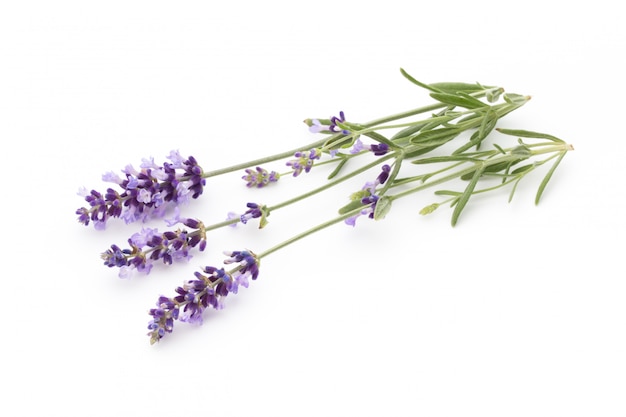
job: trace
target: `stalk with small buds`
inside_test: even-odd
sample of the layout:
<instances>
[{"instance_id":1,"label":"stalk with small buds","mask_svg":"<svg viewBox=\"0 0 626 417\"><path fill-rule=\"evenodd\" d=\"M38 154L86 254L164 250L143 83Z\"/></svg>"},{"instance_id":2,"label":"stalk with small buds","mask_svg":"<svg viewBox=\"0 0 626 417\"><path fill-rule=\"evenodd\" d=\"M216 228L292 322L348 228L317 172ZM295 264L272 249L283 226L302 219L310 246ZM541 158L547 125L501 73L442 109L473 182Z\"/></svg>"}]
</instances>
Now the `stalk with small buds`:
<instances>
[{"instance_id":1,"label":"stalk with small buds","mask_svg":"<svg viewBox=\"0 0 626 417\"><path fill-rule=\"evenodd\" d=\"M103 178L122 187L122 193L109 189L104 196L96 191L84 194L90 207L77 209L79 223L87 225L92 222L101 230L109 218L120 217L128 222L166 216L170 205L175 207L173 218L166 220L168 226L183 225L163 233L145 228L131 236L125 249L115 244L101 254L106 266L120 268L120 277L129 277L132 271L150 273L156 260L169 267L177 260L189 260L193 250L204 251L210 230L258 221L259 229L265 229L270 214L344 183L355 176L367 173L371 178L358 190L346 190L346 202L338 203L336 216L258 253L247 250L228 252L224 264L235 266L230 269L207 266L175 290L176 296L159 296L156 307L150 310L149 334L151 343L157 342L173 330L175 320L200 324L204 313L208 308L221 309L225 297L257 279L261 259L318 231L339 223L356 226L358 218L381 220L390 213L394 200L411 197L423 190L435 188L434 194L443 199L425 206L418 214L428 215L446 203L452 208L451 224L455 226L474 195L509 188L509 202L522 180L530 173L552 163L538 189L536 199L538 203L558 165L573 146L554 136L527 130L504 129L497 126L500 119L526 104L531 97L504 92L502 88L478 84L452 83L423 84L401 69L403 76L429 93L432 104L364 123L353 122L342 110L335 116L304 120L310 132L323 137L299 148L212 171L204 171L193 157L185 159L173 151L168 158L173 162L158 166L151 160L143 162L141 172L128 167L124 170L125 180L110 173ZM308 174L321 165L332 165L331 173L319 186L283 201L272 204L249 202L242 211L229 213L226 219L212 223L180 217L180 203L201 196L208 179L233 172L244 171L242 178L249 189L272 186L286 178ZM261 166L283 160L287 171L281 173ZM362 161L358 167L349 162Z\"/></svg>"}]
</instances>

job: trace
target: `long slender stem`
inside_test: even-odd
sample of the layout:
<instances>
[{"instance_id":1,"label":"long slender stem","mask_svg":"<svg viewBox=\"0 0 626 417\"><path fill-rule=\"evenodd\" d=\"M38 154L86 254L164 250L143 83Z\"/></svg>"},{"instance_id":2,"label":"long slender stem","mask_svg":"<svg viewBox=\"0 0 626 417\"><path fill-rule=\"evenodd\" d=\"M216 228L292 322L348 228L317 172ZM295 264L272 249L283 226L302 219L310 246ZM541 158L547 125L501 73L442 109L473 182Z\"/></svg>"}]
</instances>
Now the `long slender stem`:
<instances>
[{"instance_id":1,"label":"long slender stem","mask_svg":"<svg viewBox=\"0 0 626 417\"><path fill-rule=\"evenodd\" d=\"M257 258L260 259L285 247L314 233L324 229L330 226L345 220L352 216L356 215L362 208L358 208L347 213L343 214L328 221L322 223L305 231L295 235L290 238L285 240L270 248L264 251L257 254Z\"/></svg>"},{"instance_id":2,"label":"long slender stem","mask_svg":"<svg viewBox=\"0 0 626 417\"><path fill-rule=\"evenodd\" d=\"M473 166L460 170L446 176L431 181L388 197L395 200L433 186L450 181L475 172L478 164L482 164L485 168L494 165L507 162L513 162L519 160L520 156L512 154L502 155L502 156L474 163ZM571 145L567 144L558 144L560 145L549 146L543 149L532 150L528 157L543 154L555 152L564 152L572 149Z\"/></svg>"},{"instance_id":3,"label":"long slender stem","mask_svg":"<svg viewBox=\"0 0 626 417\"><path fill-rule=\"evenodd\" d=\"M208 178L263 164L286 158L291 156L295 153L299 151L320 147L329 142L329 137L291 150L272 155L223 168L211 171L204 172L202 175L203 178ZM434 103L434 104L417 108L407 111L394 114L377 119L360 125L365 128L371 130L372 127L385 123L444 108L449 106L441 103ZM475 94L476 97L484 96L486 92L480 92Z\"/></svg>"},{"instance_id":4,"label":"long slender stem","mask_svg":"<svg viewBox=\"0 0 626 417\"><path fill-rule=\"evenodd\" d=\"M359 207L350 211L295 235L279 243L264 251L257 254L259 259L269 255L285 247L310 235L349 218L359 213L364 207ZM395 200L416 192L460 177L467 174L473 173L477 168L474 162L474 166L458 171L443 177L394 195L389 197ZM572 149L571 145L563 144L562 145L550 146L545 149L536 150L532 152L532 156L553 152L559 152L563 153ZM486 167L504 162L517 160L519 156L510 154L480 162Z\"/></svg>"},{"instance_id":5,"label":"long slender stem","mask_svg":"<svg viewBox=\"0 0 626 417\"><path fill-rule=\"evenodd\" d=\"M310 191L288 200L282 202L268 208L271 211L289 205L307 198L332 187L361 173L366 171L386 160L394 157L396 153L390 153L379 158L374 161L343 176L337 179L330 181L323 185Z\"/></svg>"},{"instance_id":6,"label":"long slender stem","mask_svg":"<svg viewBox=\"0 0 626 417\"><path fill-rule=\"evenodd\" d=\"M326 141L325 139L316 141L308 145L302 146L298 148L273 155L257 159L242 163L216 170L206 172L201 176L204 178L208 178L232 172L250 167L267 163L286 158L292 156L296 152L306 149L316 148L322 146Z\"/></svg>"}]
</instances>

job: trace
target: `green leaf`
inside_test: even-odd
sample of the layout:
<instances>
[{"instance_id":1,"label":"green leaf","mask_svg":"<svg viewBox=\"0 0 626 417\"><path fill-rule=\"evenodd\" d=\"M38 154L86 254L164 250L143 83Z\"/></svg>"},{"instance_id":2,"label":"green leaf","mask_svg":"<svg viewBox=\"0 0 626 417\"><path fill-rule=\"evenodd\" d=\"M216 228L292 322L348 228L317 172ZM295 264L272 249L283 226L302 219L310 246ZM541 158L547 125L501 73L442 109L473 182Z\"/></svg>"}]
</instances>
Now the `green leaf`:
<instances>
[{"instance_id":1,"label":"green leaf","mask_svg":"<svg viewBox=\"0 0 626 417\"><path fill-rule=\"evenodd\" d=\"M525 157L529 157L533 154L531 150L528 146L524 145L520 145L511 150L511 154L514 155L519 155Z\"/></svg>"},{"instance_id":2,"label":"green leaf","mask_svg":"<svg viewBox=\"0 0 626 417\"><path fill-rule=\"evenodd\" d=\"M506 169L528 158L524 157L519 157L521 158L515 160L509 161L504 161L499 163L495 163L482 168L481 171L483 173L495 173ZM475 174L475 171L461 176L461 180L468 180L472 179Z\"/></svg>"},{"instance_id":3,"label":"green leaf","mask_svg":"<svg viewBox=\"0 0 626 417\"><path fill-rule=\"evenodd\" d=\"M330 173L327 179L330 180L336 176L341 170L346 163L347 163L348 159L344 157L337 165L334 170Z\"/></svg>"},{"instance_id":4,"label":"green leaf","mask_svg":"<svg viewBox=\"0 0 626 417\"><path fill-rule=\"evenodd\" d=\"M462 193L457 191L445 190L439 190L434 193L436 195L452 196L457 197L461 196Z\"/></svg>"},{"instance_id":5,"label":"green leaf","mask_svg":"<svg viewBox=\"0 0 626 417\"><path fill-rule=\"evenodd\" d=\"M508 93L503 95L503 98L507 103L515 105L521 105L527 102L530 98L529 96L525 96L518 94L512 93Z\"/></svg>"},{"instance_id":6,"label":"green leaf","mask_svg":"<svg viewBox=\"0 0 626 417\"><path fill-rule=\"evenodd\" d=\"M468 83L452 82L441 82L439 83L431 83L430 86L442 92L451 93L465 92L466 93L480 92L486 89L492 89L496 87L490 86L483 86L477 83L472 84Z\"/></svg>"},{"instance_id":7,"label":"green leaf","mask_svg":"<svg viewBox=\"0 0 626 417\"><path fill-rule=\"evenodd\" d=\"M489 103L494 103L497 101L504 91L504 89L500 88L490 88L486 93L486 98Z\"/></svg>"},{"instance_id":8,"label":"green leaf","mask_svg":"<svg viewBox=\"0 0 626 417\"><path fill-rule=\"evenodd\" d=\"M459 116L454 114L448 115L449 114L441 115L433 114L429 119L420 122L416 122L416 124L407 127L398 132L393 136L391 140L395 140L400 138L404 138L412 136L417 133L421 130L431 130L436 128L441 125L458 117Z\"/></svg>"},{"instance_id":9,"label":"green leaf","mask_svg":"<svg viewBox=\"0 0 626 417\"><path fill-rule=\"evenodd\" d=\"M465 207L469 200L482 174L485 166L481 164L475 171L473 176L470 182L467 186L465 190L459 199L454 209L451 222L452 226L455 226L461 213Z\"/></svg>"},{"instance_id":10,"label":"green leaf","mask_svg":"<svg viewBox=\"0 0 626 417\"><path fill-rule=\"evenodd\" d=\"M267 206L263 205L262 207L261 205L261 216L259 220L259 229L261 229L265 227L269 222L267 218L270 214L270 213Z\"/></svg>"},{"instance_id":11,"label":"green leaf","mask_svg":"<svg viewBox=\"0 0 626 417\"><path fill-rule=\"evenodd\" d=\"M408 137L413 135L420 131L422 128L430 123L430 121L424 121L422 122L414 124L416 125L409 126L399 131L395 134L393 135L391 139L394 140L401 138Z\"/></svg>"},{"instance_id":12,"label":"green leaf","mask_svg":"<svg viewBox=\"0 0 626 417\"><path fill-rule=\"evenodd\" d=\"M436 210L439 206L439 204L435 203L433 203L421 209L419 212L420 215L426 215L430 214Z\"/></svg>"},{"instance_id":13,"label":"green leaf","mask_svg":"<svg viewBox=\"0 0 626 417\"><path fill-rule=\"evenodd\" d=\"M508 203L509 201L509 204L512 200L515 192L519 183L523 177L520 177L514 184L509 195Z\"/></svg>"},{"instance_id":14,"label":"green leaf","mask_svg":"<svg viewBox=\"0 0 626 417\"><path fill-rule=\"evenodd\" d=\"M499 145L494 143L493 146L502 154L506 154L505 150L500 146Z\"/></svg>"},{"instance_id":15,"label":"green leaf","mask_svg":"<svg viewBox=\"0 0 626 417\"><path fill-rule=\"evenodd\" d=\"M492 109L494 108L490 108L485 115L481 124L478 131L478 135L481 141L489 135L496 125L498 118L497 113Z\"/></svg>"},{"instance_id":16,"label":"green leaf","mask_svg":"<svg viewBox=\"0 0 626 417\"><path fill-rule=\"evenodd\" d=\"M339 209L338 212L341 216L341 214L346 214L358 208L363 206L363 205L360 199L358 200L354 200Z\"/></svg>"},{"instance_id":17,"label":"green leaf","mask_svg":"<svg viewBox=\"0 0 626 417\"><path fill-rule=\"evenodd\" d=\"M461 133L462 129L454 127L445 127L437 129L423 131L412 137L410 140L412 144L435 145L441 145L453 139Z\"/></svg>"},{"instance_id":18,"label":"green leaf","mask_svg":"<svg viewBox=\"0 0 626 417\"><path fill-rule=\"evenodd\" d=\"M447 105L463 107L464 108L471 109L482 108L488 105L475 98L469 95L458 95L446 93L438 93L432 92L430 96L440 102Z\"/></svg>"},{"instance_id":19,"label":"green leaf","mask_svg":"<svg viewBox=\"0 0 626 417\"><path fill-rule=\"evenodd\" d=\"M433 87L427 84L423 83L420 82L407 73L404 69L401 68L400 70L403 76L409 80L409 81L418 86L434 92L442 92L442 91L435 87Z\"/></svg>"},{"instance_id":20,"label":"green leaf","mask_svg":"<svg viewBox=\"0 0 626 417\"><path fill-rule=\"evenodd\" d=\"M535 164L530 164L526 165L519 167L510 173L510 175L515 175L523 173L533 169L535 166Z\"/></svg>"},{"instance_id":21,"label":"green leaf","mask_svg":"<svg viewBox=\"0 0 626 417\"><path fill-rule=\"evenodd\" d=\"M478 130L472 134L469 141L454 151L453 154L458 154L464 152L469 149L475 146L477 150L478 149L483 140L489 135L496 125L498 117L495 111L490 108L483 117L481 124Z\"/></svg>"},{"instance_id":22,"label":"green leaf","mask_svg":"<svg viewBox=\"0 0 626 417\"><path fill-rule=\"evenodd\" d=\"M535 200L535 204L538 204L545 189L553 174L560 163L567 152L563 150L559 156L544 178L539 187Z\"/></svg>"},{"instance_id":23,"label":"green leaf","mask_svg":"<svg viewBox=\"0 0 626 417\"><path fill-rule=\"evenodd\" d=\"M382 220L390 210L392 203L392 199L387 196L382 196L377 200L376 205L374 211L374 220Z\"/></svg>"},{"instance_id":24,"label":"green leaf","mask_svg":"<svg viewBox=\"0 0 626 417\"><path fill-rule=\"evenodd\" d=\"M509 129L497 128L496 130L501 133L509 135L514 136L529 138L545 139L561 143L565 142L564 141L552 135L543 133L525 130L513 129Z\"/></svg>"},{"instance_id":25,"label":"green leaf","mask_svg":"<svg viewBox=\"0 0 626 417\"><path fill-rule=\"evenodd\" d=\"M472 157L467 155L459 155L439 156L426 158L418 159L412 161L413 164L427 164L431 163L452 162L465 161L472 162L476 162L481 161L481 159Z\"/></svg>"}]
</instances>

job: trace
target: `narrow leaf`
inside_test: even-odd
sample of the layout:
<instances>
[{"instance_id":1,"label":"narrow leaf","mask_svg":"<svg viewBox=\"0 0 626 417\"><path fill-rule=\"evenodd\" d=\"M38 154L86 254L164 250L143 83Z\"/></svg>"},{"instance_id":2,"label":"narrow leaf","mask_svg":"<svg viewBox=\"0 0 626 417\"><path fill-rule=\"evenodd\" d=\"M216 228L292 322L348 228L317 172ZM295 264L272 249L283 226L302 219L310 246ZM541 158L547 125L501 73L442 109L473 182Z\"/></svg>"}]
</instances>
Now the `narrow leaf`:
<instances>
[{"instance_id":1,"label":"narrow leaf","mask_svg":"<svg viewBox=\"0 0 626 417\"><path fill-rule=\"evenodd\" d=\"M382 220L390 210L392 203L392 199L387 196L383 196L378 199L374 211L374 220Z\"/></svg>"},{"instance_id":2,"label":"narrow leaf","mask_svg":"<svg viewBox=\"0 0 626 417\"><path fill-rule=\"evenodd\" d=\"M469 200L481 176L485 166L481 166L476 169L470 182L467 186L461 197L459 199L454 209L451 222L452 226L455 226L461 213L465 207Z\"/></svg>"},{"instance_id":3,"label":"narrow leaf","mask_svg":"<svg viewBox=\"0 0 626 417\"><path fill-rule=\"evenodd\" d=\"M513 171L512 171L510 175L514 175L523 173L530 170L534 168L536 166L533 164L530 164L526 165L519 167Z\"/></svg>"},{"instance_id":4,"label":"narrow leaf","mask_svg":"<svg viewBox=\"0 0 626 417\"><path fill-rule=\"evenodd\" d=\"M439 83L431 83L430 86L440 91L450 93L454 93L463 92L468 93L485 91L483 90L487 89L492 89L496 87L490 86L483 86L477 83L472 84L468 83L450 82L441 82Z\"/></svg>"},{"instance_id":5,"label":"narrow leaf","mask_svg":"<svg viewBox=\"0 0 626 417\"><path fill-rule=\"evenodd\" d=\"M509 135L514 136L529 138L547 139L552 141L559 142L564 142L564 141L552 135L547 134L543 133L525 130L513 129L509 129L497 128L496 130L501 133Z\"/></svg>"},{"instance_id":6,"label":"narrow leaf","mask_svg":"<svg viewBox=\"0 0 626 417\"><path fill-rule=\"evenodd\" d=\"M411 138L411 143L416 144L432 145L439 144L437 145L443 144L447 142L457 136L463 131L461 129L454 127L442 127L444 128L435 129L421 132Z\"/></svg>"},{"instance_id":7,"label":"narrow leaf","mask_svg":"<svg viewBox=\"0 0 626 417\"><path fill-rule=\"evenodd\" d=\"M481 168L481 173L496 173L500 171L504 170L528 158L520 158L515 160L509 161L503 161L498 163L494 163L485 167ZM466 174L460 177L463 180L469 180L473 178L475 171L474 172Z\"/></svg>"},{"instance_id":8,"label":"narrow leaf","mask_svg":"<svg viewBox=\"0 0 626 417\"><path fill-rule=\"evenodd\" d=\"M538 204L544 191L554 172L567 152L563 151L557 159L544 178L539 187L535 200L535 204Z\"/></svg>"},{"instance_id":9,"label":"narrow leaf","mask_svg":"<svg viewBox=\"0 0 626 417\"><path fill-rule=\"evenodd\" d=\"M503 98L507 103L515 105L521 105L525 103L528 101L530 97L521 95L519 94L509 93L503 95Z\"/></svg>"},{"instance_id":10,"label":"narrow leaf","mask_svg":"<svg viewBox=\"0 0 626 417\"><path fill-rule=\"evenodd\" d=\"M333 171L329 174L328 179L329 180L335 177L340 171L347 162L349 160L346 158L342 158L342 159L337 165Z\"/></svg>"},{"instance_id":11,"label":"narrow leaf","mask_svg":"<svg viewBox=\"0 0 626 417\"><path fill-rule=\"evenodd\" d=\"M509 204L512 200L515 192L519 183L523 177L520 177L514 184L509 195L508 203L509 201Z\"/></svg>"},{"instance_id":12,"label":"narrow leaf","mask_svg":"<svg viewBox=\"0 0 626 417\"><path fill-rule=\"evenodd\" d=\"M411 136L415 134L420 131L423 127L430 123L429 121L424 121L422 122L414 124L416 125L409 126L399 131L395 134L393 135L391 139L393 140L397 139Z\"/></svg>"},{"instance_id":13,"label":"narrow leaf","mask_svg":"<svg viewBox=\"0 0 626 417\"><path fill-rule=\"evenodd\" d=\"M473 109L480 108L487 106L487 105L479 100L468 95L464 96L446 93L431 93L430 96L440 102L444 104L461 107L469 109Z\"/></svg>"},{"instance_id":14,"label":"narrow leaf","mask_svg":"<svg viewBox=\"0 0 626 417\"><path fill-rule=\"evenodd\" d=\"M439 190L434 193L436 195L452 196L457 197L462 195L462 193L457 191L445 190Z\"/></svg>"},{"instance_id":15,"label":"narrow leaf","mask_svg":"<svg viewBox=\"0 0 626 417\"><path fill-rule=\"evenodd\" d=\"M464 161L472 162L476 162L481 161L481 159L461 154L462 155L457 155L441 156L425 158L414 160L411 162L414 164L424 164L445 162Z\"/></svg>"},{"instance_id":16,"label":"narrow leaf","mask_svg":"<svg viewBox=\"0 0 626 417\"><path fill-rule=\"evenodd\" d=\"M340 214L345 214L358 208L363 206L361 200L354 200L339 209L338 212Z\"/></svg>"},{"instance_id":17,"label":"narrow leaf","mask_svg":"<svg viewBox=\"0 0 626 417\"><path fill-rule=\"evenodd\" d=\"M401 68L400 70L403 76L409 80L409 81L418 86L434 92L442 92L442 91L435 87L433 87L427 84L422 83L418 81L410 75L403 69Z\"/></svg>"}]
</instances>

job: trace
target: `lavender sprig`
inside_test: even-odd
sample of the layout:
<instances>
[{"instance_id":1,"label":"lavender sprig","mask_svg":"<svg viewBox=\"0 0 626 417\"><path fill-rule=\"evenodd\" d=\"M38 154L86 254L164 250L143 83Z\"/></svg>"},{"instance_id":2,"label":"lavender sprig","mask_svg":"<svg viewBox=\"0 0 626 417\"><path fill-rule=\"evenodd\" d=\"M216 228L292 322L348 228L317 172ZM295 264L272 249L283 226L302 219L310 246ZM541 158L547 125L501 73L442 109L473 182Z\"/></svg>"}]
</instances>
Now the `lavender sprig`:
<instances>
[{"instance_id":1,"label":"lavender sprig","mask_svg":"<svg viewBox=\"0 0 626 417\"><path fill-rule=\"evenodd\" d=\"M171 264L175 261L191 259L190 249L197 246L200 252L206 249L206 229L201 221L194 219L178 219L178 221L192 230L180 229L159 233L157 229L144 228L139 232L132 235L128 240L130 248L122 249L117 245L113 244L110 248L101 254L105 266L120 268L119 278L129 278L132 271L136 270L149 275L155 261L161 261L165 264Z\"/></svg>"},{"instance_id":2,"label":"lavender sprig","mask_svg":"<svg viewBox=\"0 0 626 417\"><path fill-rule=\"evenodd\" d=\"M112 172L103 175L103 181L111 182L120 187L120 191L110 188L103 194L95 190L80 192L90 207L82 207L76 210L79 222L87 226L92 221L96 229L104 229L108 220L112 218L121 218L127 223L138 221L144 221L150 218L163 216L168 208L186 202L191 198L196 199L202 194L205 183L203 176L203 171L194 157L190 156L185 160L177 151L172 151L168 157L171 162L167 162L160 166L154 163L153 159L143 161L140 171L129 165L122 170L123 178Z\"/></svg>"},{"instance_id":3,"label":"lavender sprig","mask_svg":"<svg viewBox=\"0 0 626 417\"><path fill-rule=\"evenodd\" d=\"M249 279L257 280L259 272L259 258L252 252L247 250L224 253L230 258L225 259L224 264L239 264L228 272L224 269L211 266L204 267L201 272L194 272L195 279L185 281L183 285L176 288L177 295L173 297L159 296L155 308L149 310L149 314L152 318L148 324L150 344L158 343L167 333L172 333L176 320L193 324L202 324L204 312L209 308L219 310L224 307L223 300L229 293L237 294L240 286L247 288L249 284Z\"/></svg>"},{"instance_id":4,"label":"lavender sprig","mask_svg":"<svg viewBox=\"0 0 626 417\"><path fill-rule=\"evenodd\" d=\"M127 179L123 181L110 174L105 178L121 186L128 196L109 190L105 196L95 191L84 195L91 207L77 210L80 223L87 224L92 221L100 228L110 217L130 217L133 221L146 218L161 208L161 191L173 188L174 181L189 181L196 197L208 178L245 168L244 180L248 188L263 188L285 175L264 168L260 165L284 159L292 178L310 172L315 165L335 165L327 180L318 187L276 204L266 205L249 202L242 214L230 214L227 220L206 226L198 219L182 219L178 211L168 225L181 224L193 230L181 229L160 233L155 229L145 229L128 239L130 248L123 249L114 244L102 256L107 267L120 267L120 275L125 276L134 269L148 273L156 260L170 265L175 259L189 259L191 248L205 249L207 231L228 225L245 224L258 217L260 228L264 227L271 212L306 199L363 173L371 175L363 187L351 195L349 203L339 209L336 217L295 235L258 254L247 251L229 252L224 264L237 264L232 270L208 266L195 273L195 278L176 288L174 297L159 296L156 308L150 310L149 334L151 343L156 343L173 330L175 320L200 324L207 308L222 309L224 297L257 278L261 259L318 231L341 222L354 226L360 216L380 221L389 213L394 201L446 183L462 184L461 190L439 189L434 193L446 200L428 205L419 212L426 215L448 202L452 208L452 226L456 223L473 196L511 186L509 201L525 175L550 162L554 163L539 187L536 198L538 202L557 166L572 146L553 136L536 132L496 128L498 120L527 103L531 97L506 93L500 88L473 84L451 83L422 84L402 70L403 75L414 84L427 89L436 103L362 124L347 120L344 111L328 119L306 119L310 132L324 134L325 138L294 150L205 173L199 167L165 178L161 173L167 170L145 160L140 173L125 169ZM519 137L517 145L506 146L493 143L484 150L486 139L494 130ZM348 161L374 155L373 161L347 171ZM416 173L407 172L407 168L428 167L435 165L434 169ZM169 180L171 188L159 186L153 190L150 185ZM454 146L451 152L440 151L446 143ZM408 118L425 113L430 115L416 121ZM525 141L528 137L540 142ZM496 103L501 96L504 102ZM364 143L368 139L374 143Z\"/></svg>"}]
</instances>

